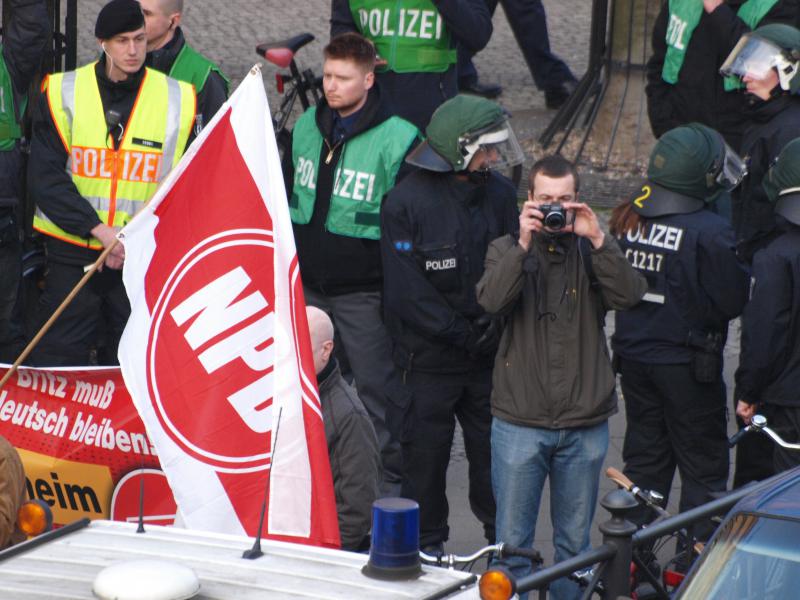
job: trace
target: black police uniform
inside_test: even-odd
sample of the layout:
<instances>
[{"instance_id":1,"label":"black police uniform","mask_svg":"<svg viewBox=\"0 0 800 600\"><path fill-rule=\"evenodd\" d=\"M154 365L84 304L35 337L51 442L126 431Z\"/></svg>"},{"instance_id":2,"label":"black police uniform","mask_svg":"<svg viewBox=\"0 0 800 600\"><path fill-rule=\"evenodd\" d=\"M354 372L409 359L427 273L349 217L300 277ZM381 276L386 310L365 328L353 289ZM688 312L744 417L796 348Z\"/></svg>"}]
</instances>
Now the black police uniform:
<instances>
[{"instance_id":1,"label":"black police uniform","mask_svg":"<svg viewBox=\"0 0 800 600\"><path fill-rule=\"evenodd\" d=\"M655 490L668 497L676 465L680 471L682 483L680 509L684 511L708 501L708 492L725 490L728 473L728 450L726 432L726 393L722 373L722 351L727 333L728 321L740 314L746 301L749 281L747 270L736 258L733 231L723 219L705 208L694 212L647 219L642 229L619 236L619 244L633 266L648 279L648 291L642 302L630 310L617 313L612 346L618 361L626 409L627 427L623 450L625 474L642 487ZM697 535L711 534L700 527Z\"/></svg>"},{"instance_id":2,"label":"black police uniform","mask_svg":"<svg viewBox=\"0 0 800 600\"><path fill-rule=\"evenodd\" d=\"M763 403L767 409L770 426L789 442L800 442L800 345L798 341L800 337L800 226L787 224L781 235L765 248L756 253L753 264L754 283L751 297L742 317L741 359L736 374L735 398L751 403ZM800 464L800 453L775 446L774 452L774 469L778 472Z\"/></svg>"},{"instance_id":3,"label":"black police uniform","mask_svg":"<svg viewBox=\"0 0 800 600\"><path fill-rule=\"evenodd\" d=\"M25 333L21 328L20 305L15 312L22 269L19 217L23 194L24 161L22 143L17 140L9 150L0 150L0 362L13 362L23 347ZM25 110L23 99L29 88L45 51L49 34L49 22L46 4L43 0L10 0L9 20L4 25L0 59L5 64L13 90L11 98L0 92L0 112L14 111L17 122L21 122Z\"/></svg>"},{"instance_id":4,"label":"black police uniform","mask_svg":"<svg viewBox=\"0 0 800 600\"><path fill-rule=\"evenodd\" d=\"M485 184L473 183L454 174L418 170L407 177L390 192L382 210L382 248L386 323L393 341L393 358L403 372L403 384L388 392L395 406L395 419L404 414L403 446L404 456L403 495L420 502L420 541L423 546L441 543L448 539L448 508L445 490L447 469L456 416L462 426L469 465L470 504L476 517L483 523L487 540L494 541L495 506L491 485L490 462L490 410L491 370L496 343L487 348L475 345L480 336L474 323L486 314L476 301L475 287L483 272L486 250L491 241L519 227L514 186L506 179L492 172Z\"/></svg>"},{"instance_id":5,"label":"black police uniform","mask_svg":"<svg viewBox=\"0 0 800 600\"><path fill-rule=\"evenodd\" d=\"M788 143L800 135L800 98L795 95L781 94L767 101L755 100L746 115L749 119L749 124L743 137L741 155L748 165L748 173L741 186L733 192L733 225L736 232L739 255L749 263L755 252L766 245L775 234L774 206L768 199L762 187L762 181L772 163Z\"/></svg>"}]
</instances>

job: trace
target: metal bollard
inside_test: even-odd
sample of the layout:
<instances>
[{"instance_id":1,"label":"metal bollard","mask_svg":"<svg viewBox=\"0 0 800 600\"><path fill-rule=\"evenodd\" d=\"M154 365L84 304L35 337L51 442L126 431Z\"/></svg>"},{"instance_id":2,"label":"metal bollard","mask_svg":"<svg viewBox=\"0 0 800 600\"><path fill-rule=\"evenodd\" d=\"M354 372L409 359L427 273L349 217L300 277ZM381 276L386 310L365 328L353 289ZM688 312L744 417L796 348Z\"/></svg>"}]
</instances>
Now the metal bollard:
<instances>
[{"instance_id":1,"label":"metal bollard","mask_svg":"<svg viewBox=\"0 0 800 600\"><path fill-rule=\"evenodd\" d=\"M632 494L626 490L620 489L608 492L599 503L611 513L611 518L598 526L603 536L603 542L614 545L616 549L615 555L609 560L603 576L607 599L615 600L619 597L629 597L631 592L630 585L630 566L632 558L632 536L637 530L637 526L625 518L631 511L639 506Z\"/></svg>"}]
</instances>

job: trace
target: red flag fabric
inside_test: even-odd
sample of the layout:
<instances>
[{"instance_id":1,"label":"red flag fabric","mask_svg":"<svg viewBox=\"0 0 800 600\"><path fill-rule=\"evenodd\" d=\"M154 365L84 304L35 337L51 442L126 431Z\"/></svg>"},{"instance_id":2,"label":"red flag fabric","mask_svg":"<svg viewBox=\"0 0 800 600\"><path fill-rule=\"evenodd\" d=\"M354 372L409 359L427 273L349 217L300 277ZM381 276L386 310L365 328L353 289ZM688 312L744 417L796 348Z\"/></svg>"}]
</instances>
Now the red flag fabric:
<instances>
[{"instance_id":1,"label":"red flag fabric","mask_svg":"<svg viewBox=\"0 0 800 600\"><path fill-rule=\"evenodd\" d=\"M335 502L299 271L277 148L260 70L255 67L194 143L150 203L120 234L126 253L123 277L133 310L120 345L119 358L126 385L156 447L186 527L255 536L265 492L268 486L268 515L263 533L269 538L338 547L339 539Z\"/></svg>"}]
</instances>

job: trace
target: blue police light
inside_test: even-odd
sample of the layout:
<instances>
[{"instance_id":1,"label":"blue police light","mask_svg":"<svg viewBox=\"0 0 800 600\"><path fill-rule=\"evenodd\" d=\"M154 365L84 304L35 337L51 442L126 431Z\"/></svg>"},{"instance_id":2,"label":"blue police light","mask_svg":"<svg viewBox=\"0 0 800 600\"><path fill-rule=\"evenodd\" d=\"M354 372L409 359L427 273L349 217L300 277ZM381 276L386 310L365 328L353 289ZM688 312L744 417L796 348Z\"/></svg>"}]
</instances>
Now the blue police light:
<instances>
[{"instance_id":1,"label":"blue police light","mask_svg":"<svg viewBox=\"0 0 800 600\"><path fill-rule=\"evenodd\" d=\"M417 502L402 498L383 498L373 502L372 515L372 529L369 561L363 569L363 573L372 578L393 580L415 578L422 574L419 555L419 506Z\"/></svg>"}]
</instances>

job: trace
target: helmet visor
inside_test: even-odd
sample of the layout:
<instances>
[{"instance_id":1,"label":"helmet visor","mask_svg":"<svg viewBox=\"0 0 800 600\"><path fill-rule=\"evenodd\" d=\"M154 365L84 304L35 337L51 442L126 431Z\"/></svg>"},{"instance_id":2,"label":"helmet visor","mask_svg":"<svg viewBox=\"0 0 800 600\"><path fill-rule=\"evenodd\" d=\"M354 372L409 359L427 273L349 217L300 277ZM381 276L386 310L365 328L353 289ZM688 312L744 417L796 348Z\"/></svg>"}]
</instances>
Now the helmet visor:
<instances>
[{"instance_id":1,"label":"helmet visor","mask_svg":"<svg viewBox=\"0 0 800 600\"><path fill-rule=\"evenodd\" d=\"M747 166L744 160L726 143L724 143L724 156L721 168L716 178L717 184L724 189L730 191L737 187L747 174Z\"/></svg>"},{"instance_id":2,"label":"helmet visor","mask_svg":"<svg viewBox=\"0 0 800 600\"><path fill-rule=\"evenodd\" d=\"M781 48L771 42L750 34L744 34L720 68L720 73L725 76L735 76L742 77L749 75L755 79L763 79L767 77L771 69L777 66L782 52Z\"/></svg>"},{"instance_id":3,"label":"helmet visor","mask_svg":"<svg viewBox=\"0 0 800 600\"><path fill-rule=\"evenodd\" d=\"M464 146L464 153L471 161L476 159L480 161L479 169L493 169L502 170L520 164L524 161L524 153L509 123L506 119L500 125L493 125L490 129L480 132L471 134L470 139L461 139Z\"/></svg>"}]
</instances>

